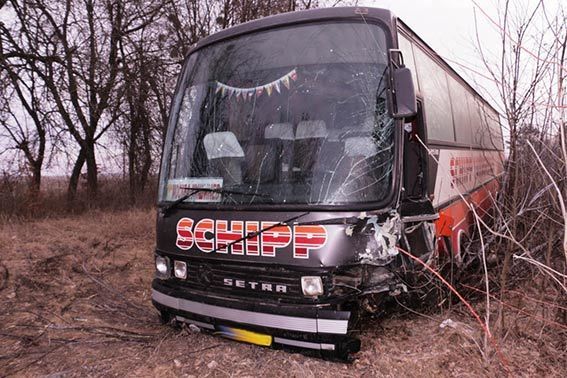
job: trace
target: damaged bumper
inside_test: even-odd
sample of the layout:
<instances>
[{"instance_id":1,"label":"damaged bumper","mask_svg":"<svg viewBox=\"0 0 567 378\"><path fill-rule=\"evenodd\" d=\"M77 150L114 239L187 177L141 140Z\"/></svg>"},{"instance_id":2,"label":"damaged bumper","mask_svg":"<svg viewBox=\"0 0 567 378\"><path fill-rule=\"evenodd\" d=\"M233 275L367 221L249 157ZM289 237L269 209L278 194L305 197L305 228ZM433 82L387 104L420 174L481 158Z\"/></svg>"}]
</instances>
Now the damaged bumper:
<instances>
[{"instance_id":1,"label":"damaged bumper","mask_svg":"<svg viewBox=\"0 0 567 378\"><path fill-rule=\"evenodd\" d=\"M226 329L251 331L263 335L270 336L270 347L279 345L321 351L328 351L340 357L344 357L359 350L360 346L359 340L353 337L349 325L352 317L350 311L336 311L324 305L296 305L276 303L261 303L226 297L213 296L209 293L203 293L176 288L156 278L152 285L152 301L155 307L163 313L173 316L176 320L185 322L226 336Z\"/></svg>"}]
</instances>

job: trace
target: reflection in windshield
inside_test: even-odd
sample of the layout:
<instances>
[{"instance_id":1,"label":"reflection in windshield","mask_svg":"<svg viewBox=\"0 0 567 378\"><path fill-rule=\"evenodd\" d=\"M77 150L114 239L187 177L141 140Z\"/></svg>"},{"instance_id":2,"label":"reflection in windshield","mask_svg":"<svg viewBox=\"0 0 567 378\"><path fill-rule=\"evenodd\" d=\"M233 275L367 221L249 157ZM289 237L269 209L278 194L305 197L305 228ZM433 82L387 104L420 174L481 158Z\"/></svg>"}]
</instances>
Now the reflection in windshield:
<instances>
[{"instance_id":1,"label":"reflection in windshield","mask_svg":"<svg viewBox=\"0 0 567 378\"><path fill-rule=\"evenodd\" d=\"M219 43L200 50L190 57L179 92L180 104L166 143L160 195L163 201L178 198L179 188L212 187L262 195L239 198L240 203L301 204L337 204L378 201L386 197L391 186L393 157L393 121L386 113L386 46L384 32L377 26L341 23L337 24L313 24L258 33ZM198 202L234 203L234 199L227 196L211 196Z\"/></svg>"}]
</instances>

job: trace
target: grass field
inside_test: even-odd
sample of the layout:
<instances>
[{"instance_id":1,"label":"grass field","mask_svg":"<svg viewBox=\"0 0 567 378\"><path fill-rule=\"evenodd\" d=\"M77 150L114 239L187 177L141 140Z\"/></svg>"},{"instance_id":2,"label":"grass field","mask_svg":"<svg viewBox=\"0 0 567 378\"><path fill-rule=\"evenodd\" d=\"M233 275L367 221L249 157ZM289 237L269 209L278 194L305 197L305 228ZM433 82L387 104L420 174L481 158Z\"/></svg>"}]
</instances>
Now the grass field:
<instances>
[{"instance_id":1,"label":"grass field","mask_svg":"<svg viewBox=\"0 0 567 378\"><path fill-rule=\"evenodd\" d=\"M502 363L493 353L483 353L481 330L463 306L454 306L450 312L423 315L401 314L367 322L362 332L362 350L353 364L335 363L288 352L242 344L206 334L192 332L187 328L177 330L161 324L150 300L150 285L153 274L154 209L118 212L92 212L77 216L2 224L0 231L0 376L146 376L283 376L287 377L348 376L436 377L441 376L498 376L504 374ZM513 376L566 376L566 357L565 325L539 322L532 317L523 317L512 311L508 316L515 316L515 322L498 345ZM452 327L441 328L440 324L447 318L453 319Z\"/></svg>"}]
</instances>

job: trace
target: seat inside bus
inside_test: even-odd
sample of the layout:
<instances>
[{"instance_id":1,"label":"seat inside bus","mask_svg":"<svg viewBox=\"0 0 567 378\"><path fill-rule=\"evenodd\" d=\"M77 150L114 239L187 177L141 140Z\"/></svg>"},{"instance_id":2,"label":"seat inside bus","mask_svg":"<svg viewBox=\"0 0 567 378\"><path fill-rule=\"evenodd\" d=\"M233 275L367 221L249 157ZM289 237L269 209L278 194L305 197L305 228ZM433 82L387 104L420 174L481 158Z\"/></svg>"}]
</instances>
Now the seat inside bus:
<instances>
[{"instance_id":1,"label":"seat inside bus","mask_svg":"<svg viewBox=\"0 0 567 378\"><path fill-rule=\"evenodd\" d=\"M314 120L310 121L303 121L299 122L296 132L293 156L293 175L299 178L311 176L315 165L320 157L321 148L328 135L325 121L321 120Z\"/></svg>"},{"instance_id":2,"label":"seat inside bus","mask_svg":"<svg viewBox=\"0 0 567 378\"><path fill-rule=\"evenodd\" d=\"M293 126L291 123L271 123L264 130L263 143L245 144L245 156L244 181L247 183L266 183L282 181L282 172L287 171L291 161L294 137Z\"/></svg>"},{"instance_id":3,"label":"seat inside bus","mask_svg":"<svg viewBox=\"0 0 567 378\"><path fill-rule=\"evenodd\" d=\"M234 133L227 131L215 132L205 135L203 142L207 156L209 161L207 174L212 177L223 177L223 185L228 186L242 184L242 165L245 155L243 150Z\"/></svg>"},{"instance_id":4,"label":"seat inside bus","mask_svg":"<svg viewBox=\"0 0 567 378\"><path fill-rule=\"evenodd\" d=\"M328 193L334 195L334 199L338 201L344 200L357 201L364 201L363 194L368 192L366 189L373 184L376 169L373 158L377 153L377 147L371 135L366 136L361 136L351 137L344 139L344 152L341 158L337 163L333 172L331 178L325 177L326 184L332 188Z\"/></svg>"},{"instance_id":5,"label":"seat inside bus","mask_svg":"<svg viewBox=\"0 0 567 378\"><path fill-rule=\"evenodd\" d=\"M376 148L372 135L374 128L374 115L369 113L359 127L353 127L347 120L343 120L337 125L342 127L329 130L328 137L322 144L318 160L314 169L314 175L318 179L312 184L311 201L322 201L334 195L337 191L351 186L353 181L360 183L360 179L354 180L354 175L358 173L358 175L370 173L371 167L367 167L366 171L361 171L356 167L359 162L375 154ZM351 122L356 120L352 115L348 115ZM353 173L350 168L354 168Z\"/></svg>"}]
</instances>

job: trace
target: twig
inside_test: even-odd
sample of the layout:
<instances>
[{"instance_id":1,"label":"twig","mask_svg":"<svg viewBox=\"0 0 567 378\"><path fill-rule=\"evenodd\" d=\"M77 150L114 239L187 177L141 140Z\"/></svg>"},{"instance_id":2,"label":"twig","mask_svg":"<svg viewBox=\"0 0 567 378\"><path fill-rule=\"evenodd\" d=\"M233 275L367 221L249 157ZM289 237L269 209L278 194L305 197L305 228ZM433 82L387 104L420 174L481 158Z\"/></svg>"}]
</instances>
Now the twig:
<instances>
[{"instance_id":1,"label":"twig","mask_svg":"<svg viewBox=\"0 0 567 378\"><path fill-rule=\"evenodd\" d=\"M90 274L85 265L85 264L84 260L81 265L84 273L86 274L88 278L89 278L96 283L100 285L109 291L122 298L127 303L133 307L147 314L149 314L148 310L145 308L141 307L136 304L131 302L129 298L106 283Z\"/></svg>"},{"instance_id":2,"label":"twig","mask_svg":"<svg viewBox=\"0 0 567 378\"><path fill-rule=\"evenodd\" d=\"M566 263L567 263L567 211L565 203L563 197L562 193L557 184L537 153L535 149L529 140L526 140L526 142L529 146L533 152L538 162L550 180L553 186L556 191L564 221L563 229L564 233L563 240L563 251ZM567 168L567 162L565 162L566 170Z\"/></svg>"},{"instance_id":3,"label":"twig","mask_svg":"<svg viewBox=\"0 0 567 378\"><path fill-rule=\"evenodd\" d=\"M508 363L506 359L501 352L499 348L491 334L489 329L486 325L481 319L470 303L464 299L460 293L437 272L428 265L410 253L399 247L396 247L399 251L413 260L424 266L428 270L432 273L448 287L461 301L469 310L473 316L479 323L481 325L482 329L487 336L490 342L494 348L502 365L506 371L510 374Z\"/></svg>"},{"instance_id":4,"label":"twig","mask_svg":"<svg viewBox=\"0 0 567 378\"><path fill-rule=\"evenodd\" d=\"M220 346L222 346L222 344L217 344L210 346L200 349L192 351L183 354L185 355L189 355L201 352L212 349L216 348Z\"/></svg>"},{"instance_id":5,"label":"twig","mask_svg":"<svg viewBox=\"0 0 567 378\"><path fill-rule=\"evenodd\" d=\"M6 374L6 376L13 375L23 370L40 361L48 355L59 349L64 346L65 346L65 344L61 344L61 345L56 346L50 350L41 355L41 356L20 368L10 372L11 373Z\"/></svg>"},{"instance_id":6,"label":"twig","mask_svg":"<svg viewBox=\"0 0 567 378\"><path fill-rule=\"evenodd\" d=\"M506 306L535 319L548 324L557 326L558 327L567 330L567 325L564 325L560 323L550 320L548 320L542 317L535 315L531 314L528 312L520 308L513 305L507 303L497 298L493 295L489 294L492 298ZM477 288L464 284L462 286L466 287L472 290L485 294L483 291Z\"/></svg>"},{"instance_id":7,"label":"twig","mask_svg":"<svg viewBox=\"0 0 567 378\"><path fill-rule=\"evenodd\" d=\"M421 316L428 319L432 321L436 321L437 320L432 317L427 315L411 309L400 302L399 301L397 298L398 297L394 297L398 305L399 305L408 311L419 316Z\"/></svg>"}]
</instances>

